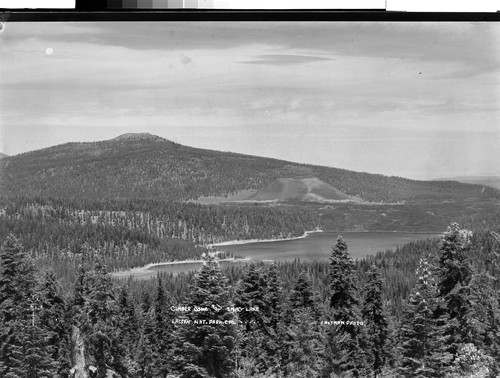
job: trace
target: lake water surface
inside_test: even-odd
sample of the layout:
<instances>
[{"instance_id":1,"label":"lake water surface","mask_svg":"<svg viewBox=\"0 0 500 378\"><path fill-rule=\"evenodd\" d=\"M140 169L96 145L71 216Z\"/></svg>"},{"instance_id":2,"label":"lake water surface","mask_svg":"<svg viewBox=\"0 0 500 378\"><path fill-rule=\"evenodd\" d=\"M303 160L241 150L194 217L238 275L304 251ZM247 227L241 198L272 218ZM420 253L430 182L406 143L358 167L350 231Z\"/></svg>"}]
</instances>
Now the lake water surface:
<instances>
[{"instance_id":1,"label":"lake water surface","mask_svg":"<svg viewBox=\"0 0 500 378\"><path fill-rule=\"evenodd\" d=\"M215 247L219 250L228 252L258 261L270 260L275 261L292 261L299 257L302 261L313 260L328 260L333 246L338 236L342 235L348 245L350 256L354 258L362 258L388 249L392 249L412 241L441 237L439 233L413 233L391 232L319 232L309 234L304 238L292 240L227 245ZM179 264L158 265L148 268L153 271L165 271L175 273L183 272L200 268L201 263L183 263ZM246 262L221 262L221 266L242 265Z\"/></svg>"}]
</instances>

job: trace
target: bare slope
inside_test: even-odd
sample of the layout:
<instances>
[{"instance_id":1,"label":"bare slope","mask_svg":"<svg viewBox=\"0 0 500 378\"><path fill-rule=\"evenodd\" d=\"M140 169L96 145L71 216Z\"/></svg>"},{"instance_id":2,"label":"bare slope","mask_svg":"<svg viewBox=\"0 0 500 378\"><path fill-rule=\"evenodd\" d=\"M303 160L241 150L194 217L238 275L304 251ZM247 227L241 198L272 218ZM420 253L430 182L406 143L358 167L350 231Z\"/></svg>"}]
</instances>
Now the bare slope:
<instances>
[{"instance_id":1,"label":"bare slope","mask_svg":"<svg viewBox=\"0 0 500 378\"><path fill-rule=\"evenodd\" d=\"M248 200L261 201L282 201L297 200L311 202L322 202L345 201L356 201L355 198L344 193L323 181L315 177L308 178L279 178L275 180L261 190L249 197Z\"/></svg>"}]
</instances>

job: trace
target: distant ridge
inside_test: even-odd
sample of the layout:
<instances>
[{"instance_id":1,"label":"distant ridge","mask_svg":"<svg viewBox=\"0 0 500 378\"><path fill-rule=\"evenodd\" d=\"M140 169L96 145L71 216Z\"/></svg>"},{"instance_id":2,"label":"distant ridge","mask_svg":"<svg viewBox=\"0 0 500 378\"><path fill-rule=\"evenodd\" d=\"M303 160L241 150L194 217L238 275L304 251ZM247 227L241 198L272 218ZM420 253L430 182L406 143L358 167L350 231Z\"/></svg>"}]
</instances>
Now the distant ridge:
<instances>
[{"instance_id":1,"label":"distant ridge","mask_svg":"<svg viewBox=\"0 0 500 378\"><path fill-rule=\"evenodd\" d=\"M500 176L455 176L457 177L440 178L434 179L437 181L454 181L463 183L479 185L483 185L495 188L500 189Z\"/></svg>"},{"instance_id":2,"label":"distant ridge","mask_svg":"<svg viewBox=\"0 0 500 378\"><path fill-rule=\"evenodd\" d=\"M4 158L9 157L9 156L5 154L0 152L0 159Z\"/></svg>"},{"instance_id":3,"label":"distant ridge","mask_svg":"<svg viewBox=\"0 0 500 378\"><path fill-rule=\"evenodd\" d=\"M261 200L268 198L272 201L280 198L305 201L351 201L385 203L427 203L464 201L474 199L500 198L500 191L492 188L449 181L420 181L323 166L296 163L277 159L228 152L188 147L148 133L128 133L109 140L94 142L67 143L0 159L0 192L2 197L13 196L67 198L74 200L135 200L186 201L209 197L231 197L238 193L257 193L254 198Z\"/></svg>"}]
</instances>

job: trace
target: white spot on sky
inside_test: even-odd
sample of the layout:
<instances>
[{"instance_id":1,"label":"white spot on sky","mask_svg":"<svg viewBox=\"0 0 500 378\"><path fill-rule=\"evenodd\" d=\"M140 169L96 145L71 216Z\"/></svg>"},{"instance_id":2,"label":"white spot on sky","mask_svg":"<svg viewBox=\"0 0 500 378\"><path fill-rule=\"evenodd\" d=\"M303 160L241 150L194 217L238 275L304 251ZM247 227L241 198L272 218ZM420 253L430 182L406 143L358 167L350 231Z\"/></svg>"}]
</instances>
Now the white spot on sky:
<instances>
[{"instance_id":1,"label":"white spot on sky","mask_svg":"<svg viewBox=\"0 0 500 378\"><path fill-rule=\"evenodd\" d=\"M53 54L54 51L53 48L49 47L48 48L47 47L45 51L46 55L48 55L49 56Z\"/></svg>"}]
</instances>

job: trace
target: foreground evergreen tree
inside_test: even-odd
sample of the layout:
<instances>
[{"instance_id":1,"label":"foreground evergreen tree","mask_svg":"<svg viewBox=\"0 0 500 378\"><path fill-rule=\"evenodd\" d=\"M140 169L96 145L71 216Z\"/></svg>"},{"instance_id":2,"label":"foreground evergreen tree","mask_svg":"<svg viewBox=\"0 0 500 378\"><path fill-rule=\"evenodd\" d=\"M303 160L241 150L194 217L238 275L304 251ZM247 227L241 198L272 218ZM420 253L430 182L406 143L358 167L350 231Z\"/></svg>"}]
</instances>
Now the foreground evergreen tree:
<instances>
[{"instance_id":1,"label":"foreground evergreen tree","mask_svg":"<svg viewBox=\"0 0 500 378\"><path fill-rule=\"evenodd\" d=\"M123 286L120 291L118 303L120 316L120 327L121 331L120 336L120 341L122 344L127 346L127 352L130 353L135 349L139 334L139 324L136 313L134 304L130 297L129 287Z\"/></svg>"},{"instance_id":2,"label":"foreground evergreen tree","mask_svg":"<svg viewBox=\"0 0 500 378\"><path fill-rule=\"evenodd\" d=\"M499 299L492 287L494 278L484 272L473 276L470 285L471 290L470 301L472 306L470 310L472 321L474 346L478 348L481 352L485 354L486 362L492 376L496 376L500 374L500 306ZM465 363L461 362L462 366Z\"/></svg>"},{"instance_id":3,"label":"foreground evergreen tree","mask_svg":"<svg viewBox=\"0 0 500 378\"><path fill-rule=\"evenodd\" d=\"M457 223L452 223L448 228L444 235L440 246L439 267L439 278L438 287L440 296L445 297L454 290L457 285L467 286L472 276L473 271L470 262L470 238L473 234L469 231L461 229Z\"/></svg>"},{"instance_id":4,"label":"foreground evergreen tree","mask_svg":"<svg viewBox=\"0 0 500 378\"><path fill-rule=\"evenodd\" d=\"M281 301L282 282L279 276L279 268L274 262L268 266L264 274L264 280L267 284L267 288L265 300L266 306L264 309L264 314L270 330L276 335L278 323L280 319L282 306Z\"/></svg>"},{"instance_id":5,"label":"foreground evergreen tree","mask_svg":"<svg viewBox=\"0 0 500 378\"><path fill-rule=\"evenodd\" d=\"M279 358L278 343L278 327L280 302L279 297L280 283L276 266L272 263L269 267L259 266L253 262L247 267L241 280L238 285L234 301L236 306L243 310L238 313L238 317L242 325L241 350L247 366L245 374L267 374L276 373Z\"/></svg>"},{"instance_id":6,"label":"foreground evergreen tree","mask_svg":"<svg viewBox=\"0 0 500 378\"><path fill-rule=\"evenodd\" d=\"M302 271L299 275L290 295L285 317L286 321L284 325L287 328L283 334L285 350L283 352L285 358L282 359L282 373L287 377L318 377L324 368L324 359L323 340L319 323L320 317L317 300L317 296L312 287L310 278L308 273Z\"/></svg>"},{"instance_id":7,"label":"foreground evergreen tree","mask_svg":"<svg viewBox=\"0 0 500 378\"><path fill-rule=\"evenodd\" d=\"M153 305L154 305L154 319L155 351L156 361L154 369L156 376L161 377L166 376L173 371L172 361L173 359L173 347L174 341L172 320L173 316L169 309L171 304L167 297L163 283L160 277L157 284L156 295Z\"/></svg>"},{"instance_id":8,"label":"foreground evergreen tree","mask_svg":"<svg viewBox=\"0 0 500 378\"><path fill-rule=\"evenodd\" d=\"M470 260L471 243L470 242L471 232L466 230L461 229L457 223L452 223L443 237L440 248L439 265L438 288L440 297L444 299L443 305L443 309L438 310L438 314L447 313L449 318L446 333L449 337L448 342L448 351L454 355L457 351L460 344L473 342L474 329L471 314L472 304L469 297L471 293L469 284L472 277L473 271Z\"/></svg>"},{"instance_id":9,"label":"foreground evergreen tree","mask_svg":"<svg viewBox=\"0 0 500 378\"><path fill-rule=\"evenodd\" d=\"M135 373L138 378L156 378L155 372L157 359L156 349L155 329L154 325L153 312L149 310L141 313L141 322L140 337L138 343L138 347L135 354L135 361L137 364L137 369L135 369Z\"/></svg>"},{"instance_id":10,"label":"foreground evergreen tree","mask_svg":"<svg viewBox=\"0 0 500 378\"><path fill-rule=\"evenodd\" d=\"M0 250L0 376L7 377L16 366L17 361L14 349L19 346L19 335L16 334L23 319L21 308L29 306L28 299L30 294L21 292L17 284L23 267L24 260L22 252L22 247L14 236L11 235L7 237Z\"/></svg>"},{"instance_id":11,"label":"foreground evergreen tree","mask_svg":"<svg viewBox=\"0 0 500 378\"><path fill-rule=\"evenodd\" d=\"M37 287L36 292L38 315L38 324L45 336L48 345L50 345L51 353L51 357L55 363L56 369L59 376L66 377L69 373L71 367L70 360L70 323L67 319L67 310L65 301L62 295L60 284L56 280L55 273L51 270L47 270L43 275L40 282Z\"/></svg>"},{"instance_id":12,"label":"foreground evergreen tree","mask_svg":"<svg viewBox=\"0 0 500 378\"><path fill-rule=\"evenodd\" d=\"M40 326L38 313L39 309L34 290L35 285L34 268L33 264L25 254L21 245L14 235L9 235L0 249L0 376L8 378L29 377L54 377L57 373L56 363L51 354L50 335Z\"/></svg>"},{"instance_id":13,"label":"foreground evergreen tree","mask_svg":"<svg viewBox=\"0 0 500 378\"><path fill-rule=\"evenodd\" d=\"M13 376L31 378L49 378L58 376L62 377L66 375L57 374L58 368L58 362L57 358L53 358L53 355L56 350L57 345L50 344L52 334L38 326L33 320L32 324L27 323L24 328L19 329L22 335L20 339L21 343L21 348L15 347L15 353L21 354L17 357L21 363L16 368ZM11 377L8 373L6 377Z\"/></svg>"},{"instance_id":14,"label":"foreground evergreen tree","mask_svg":"<svg viewBox=\"0 0 500 378\"><path fill-rule=\"evenodd\" d=\"M98 260L95 264L92 274L88 277L87 286L88 293L84 303L82 323L81 325L85 341L86 351L90 357L88 361L97 368L97 378L105 378L110 368L123 376L127 374L123 362L124 352L122 346L118 342L120 339L119 318L119 310L114 297L113 286L110 276L105 266Z\"/></svg>"},{"instance_id":15,"label":"foreground evergreen tree","mask_svg":"<svg viewBox=\"0 0 500 378\"><path fill-rule=\"evenodd\" d=\"M435 312L439 304L438 290L433 275L433 269L426 259L421 259L417 272L417 283L411 293L403 315L400 334L402 353L402 360L399 372L403 377L444 377L453 355L446 352L446 340L444 336L444 323L446 319L435 319Z\"/></svg>"},{"instance_id":16,"label":"foreground evergreen tree","mask_svg":"<svg viewBox=\"0 0 500 378\"><path fill-rule=\"evenodd\" d=\"M265 305L262 311L266 326L267 331L263 346L263 351L265 351L266 359L268 368L266 372L278 375L280 362L279 337L279 324L281 319L282 303L281 297L282 287L282 282L279 276L278 266L274 263L266 266L264 273L264 281L266 282Z\"/></svg>"},{"instance_id":17,"label":"foreground evergreen tree","mask_svg":"<svg viewBox=\"0 0 500 378\"><path fill-rule=\"evenodd\" d=\"M305 271L301 271L290 294L290 302L293 308L298 309L304 308L309 309L314 313L318 311L317 304L317 296L314 292L312 287L311 280L309 274Z\"/></svg>"},{"instance_id":18,"label":"foreground evergreen tree","mask_svg":"<svg viewBox=\"0 0 500 378\"><path fill-rule=\"evenodd\" d=\"M89 273L87 268L84 264L80 264L77 269L77 275L70 298L68 302L68 322L71 326L71 372L78 378L88 376L88 369L85 350L85 343L82 337L82 333L83 325L85 324L87 315L84 310L84 307L89 294Z\"/></svg>"},{"instance_id":19,"label":"foreground evergreen tree","mask_svg":"<svg viewBox=\"0 0 500 378\"><path fill-rule=\"evenodd\" d=\"M387 345L389 334L389 325L383 301L383 282L376 267L373 264L368 274L369 276L368 281L364 288L364 299L362 311L363 318L366 328L366 334L368 342L372 364L372 370L375 378L382 372L388 352Z\"/></svg>"},{"instance_id":20,"label":"foreground evergreen tree","mask_svg":"<svg viewBox=\"0 0 500 378\"><path fill-rule=\"evenodd\" d=\"M267 306L265 299L267 286L260 268L256 264L255 262L251 262L248 266L236 290L236 294L234 304L238 307L245 309L251 307L258 307L260 311L242 311L237 315L244 326L245 333L248 334L256 329L259 329L267 333L267 327L263 316L263 312Z\"/></svg>"},{"instance_id":21,"label":"foreground evergreen tree","mask_svg":"<svg viewBox=\"0 0 500 378\"><path fill-rule=\"evenodd\" d=\"M349 325L349 322L361 320L360 309L359 291L354 262L349 256L347 244L341 236L339 236L336 243L333 247L330 259L330 269L329 273L330 287L330 307L333 313L334 320L341 323L339 328L344 332L355 335L358 327Z\"/></svg>"},{"instance_id":22,"label":"foreground evergreen tree","mask_svg":"<svg viewBox=\"0 0 500 378\"><path fill-rule=\"evenodd\" d=\"M119 343L123 346L124 356L124 363L130 374L137 375L138 367L135 361L135 354L139 346L139 323L136 315L134 303L131 300L129 292L129 287L123 285L120 291L118 303L119 309L119 320L118 318L120 333Z\"/></svg>"},{"instance_id":23,"label":"foreground evergreen tree","mask_svg":"<svg viewBox=\"0 0 500 378\"><path fill-rule=\"evenodd\" d=\"M332 249L329 274L331 322L333 323L327 332L327 344L326 348L329 361L328 365L323 374L327 376L332 372L339 374L347 372L354 376L367 376L367 358L365 354L366 346L366 339L363 333L358 284L354 263L349 255L347 244L340 235Z\"/></svg>"},{"instance_id":24,"label":"foreground evergreen tree","mask_svg":"<svg viewBox=\"0 0 500 378\"><path fill-rule=\"evenodd\" d=\"M184 355L184 365L182 377L198 377L211 376L219 378L230 377L235 368L236 330L236 320L234 314L226 308L230 306L227 280L221 271L218 261L213 253L209 253L202 267L196 276L194 284L191 288L189 304L193 310L187 314L186 319L189 323L182 328L181 335L184 342L182 348Z\"/></svg>"}]
</instances>

